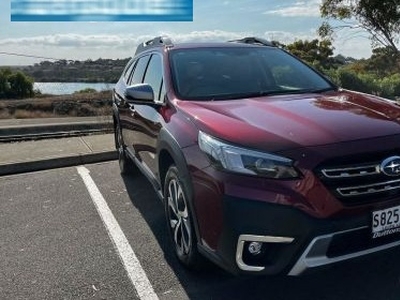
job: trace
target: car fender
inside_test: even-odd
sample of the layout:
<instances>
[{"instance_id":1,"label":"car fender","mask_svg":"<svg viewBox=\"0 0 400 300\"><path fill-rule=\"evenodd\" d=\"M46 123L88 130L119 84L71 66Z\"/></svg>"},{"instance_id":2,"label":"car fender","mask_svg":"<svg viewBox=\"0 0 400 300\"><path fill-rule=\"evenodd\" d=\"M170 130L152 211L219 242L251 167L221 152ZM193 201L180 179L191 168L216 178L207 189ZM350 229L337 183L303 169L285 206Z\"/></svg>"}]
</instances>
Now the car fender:
<instances>
[{"instance_id":1,"label":"car fender","mask_svg":"<svg viewBox=\"0 0 400 300\"><path fill-rule=\"evenodd\" d=\"M192 180L190 173L188 169L187 162L185 158L181 147L178 142L172 134L166 128L162 128L160 132L157 145L158 169L159 171L158 178L162 192L163 190L165 174L168 168L172 163L176 165L179 173L182 177L181 179L185 181L184 186L189 199L188 200L189 205L192 212L192 216L194 223L195 230L198 242L201 243L200 234L197 219L196 213L193 201L193 193L194 195ZM162 155L163 151L166 151L172 159L173 161L165 162L168 166L163 165L161 161L165 156Z\"/></svg>"}]
</instances>

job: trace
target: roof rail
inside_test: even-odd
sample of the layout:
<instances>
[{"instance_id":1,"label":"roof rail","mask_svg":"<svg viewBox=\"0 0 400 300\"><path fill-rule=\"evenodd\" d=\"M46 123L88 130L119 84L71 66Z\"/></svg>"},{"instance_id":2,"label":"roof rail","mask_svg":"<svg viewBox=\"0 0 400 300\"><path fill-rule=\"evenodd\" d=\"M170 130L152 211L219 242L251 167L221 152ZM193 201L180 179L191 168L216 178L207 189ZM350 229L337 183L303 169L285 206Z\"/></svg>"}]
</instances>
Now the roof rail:
<instances>
[{"instance_id":1,"label":"roof rail","mask_svg":"<svg viewBox=\"0 0 400 300\"><path fill-rule=\"evenodd\" d=\"M228 41L231 42L241 43L252 44L267 46L270 46L275 47L275 46L272 42L261 38L255 37L245 37L245 38L234 40Z\"/></svg>"},{"instance_id":2,"label":"roof rail","mask_svg":"<svg viewBox=\"0 0 400 300\"><path fill-rule=\"evenodd\" d=\"M142 52L143 51L153 47L169 46L173 46L173 44L170 38L163 36L159 36L157 37L156 37L143 43L139 44L136 50L135 55L136 55Z\"/></svg>"}]
</instances>

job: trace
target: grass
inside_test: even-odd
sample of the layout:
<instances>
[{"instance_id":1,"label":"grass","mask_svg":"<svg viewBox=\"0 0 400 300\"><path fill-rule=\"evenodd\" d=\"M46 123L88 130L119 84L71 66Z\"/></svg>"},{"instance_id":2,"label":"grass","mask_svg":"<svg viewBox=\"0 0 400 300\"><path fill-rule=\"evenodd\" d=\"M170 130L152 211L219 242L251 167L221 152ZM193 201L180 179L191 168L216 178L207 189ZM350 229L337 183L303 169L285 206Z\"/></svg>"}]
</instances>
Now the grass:
<instances>
[{"instance_id":1,"label":"grass","mask_svg":"<svg viewBox=\"0 0 400 300\"><path fill-rule=\"evenodd\" d=\"M55 95L40 95L33 98L23 99L19 100L13 99L0 100L0 119L9 119L13 118L17 119L32 118L49 118L53 117L57 118L62 117L99 116L110 116L112 113L112 105L111 92L107 91L97 92L93 91L88 93L76 93L69 95L53 96Z\"/></svg>"}]
</instances>

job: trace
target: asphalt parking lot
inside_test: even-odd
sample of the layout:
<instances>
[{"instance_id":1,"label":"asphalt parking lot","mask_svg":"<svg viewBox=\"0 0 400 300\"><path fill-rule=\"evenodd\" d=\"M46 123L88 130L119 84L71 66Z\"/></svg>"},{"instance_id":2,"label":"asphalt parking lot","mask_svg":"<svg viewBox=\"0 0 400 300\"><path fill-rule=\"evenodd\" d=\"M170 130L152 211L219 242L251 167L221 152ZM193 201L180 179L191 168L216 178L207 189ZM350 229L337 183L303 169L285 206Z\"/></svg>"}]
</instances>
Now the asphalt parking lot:
<instances>
[{"instance_id":1,"label":"asphalt parking lot","mask_svg":"<svg viewBox=\"0 0 400 300\"><path fill-rule=\"evenodd\" d=\"M117 161L63 168L0 177L0 299L303 299L400 299L400 249L396 249L348 263L302 277L234 277L213 266L207 266L202 272L194 273L183 268L174 257L167 235L162 204L153 191L150 185L143 176L121 177Z\"/></svg>"}]
</instances>

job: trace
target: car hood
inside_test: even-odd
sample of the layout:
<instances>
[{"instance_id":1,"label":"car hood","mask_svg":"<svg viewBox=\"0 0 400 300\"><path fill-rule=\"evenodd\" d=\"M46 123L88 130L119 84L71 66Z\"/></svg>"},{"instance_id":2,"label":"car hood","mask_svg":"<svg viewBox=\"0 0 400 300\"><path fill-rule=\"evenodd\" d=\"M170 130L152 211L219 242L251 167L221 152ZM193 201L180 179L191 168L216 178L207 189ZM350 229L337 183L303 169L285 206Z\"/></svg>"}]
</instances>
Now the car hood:
<instances>
[{"instance_id":1,"label":"car hood","mask_svg":"<svg viewBox=\"0 0 400 300\"><path fill-rule=\"evenodd\" d=\"M186 113L199 129L218 138L240 145L253 148L276 152L295 148L330 144L361 139L367 139L400 133L400 107L393 103L374 96L342 90L319 94L313 93L305 94L270 96L235 100L215 101L179 101L177 106Z\"/></svg>"}]
</instances>

